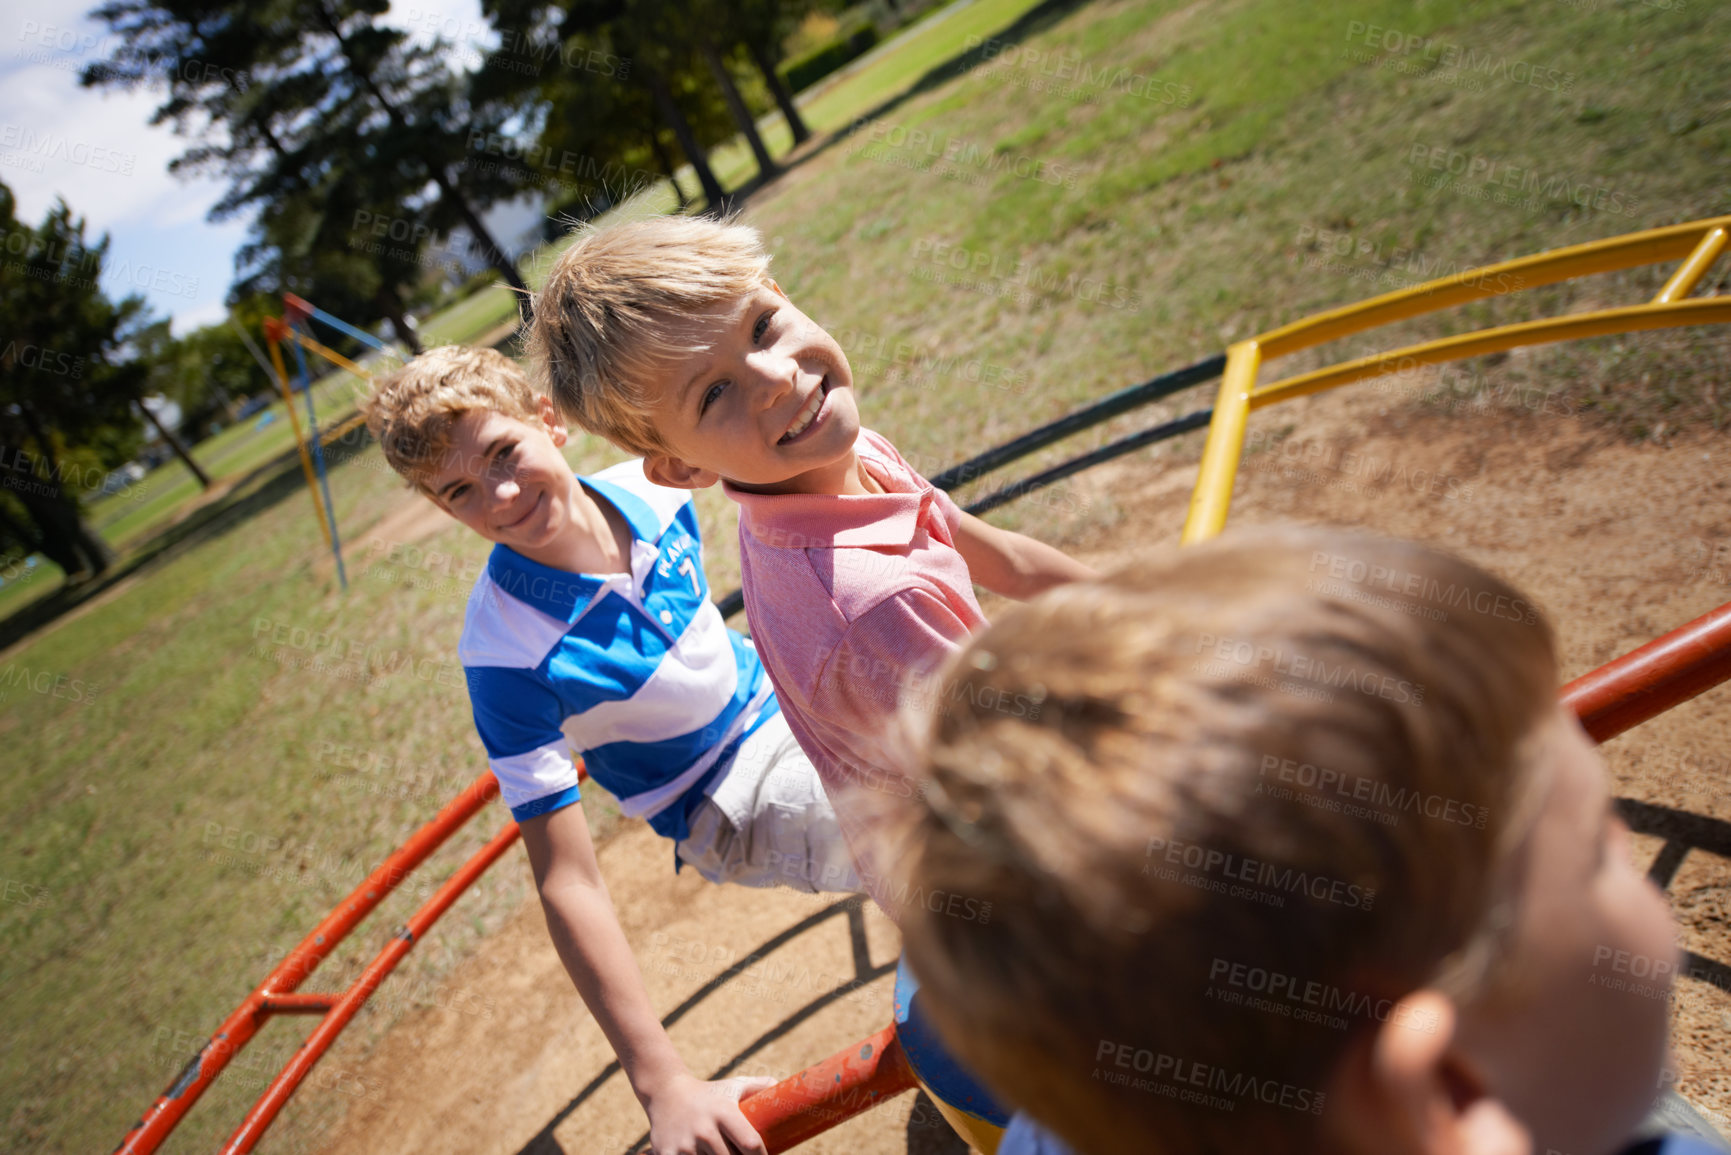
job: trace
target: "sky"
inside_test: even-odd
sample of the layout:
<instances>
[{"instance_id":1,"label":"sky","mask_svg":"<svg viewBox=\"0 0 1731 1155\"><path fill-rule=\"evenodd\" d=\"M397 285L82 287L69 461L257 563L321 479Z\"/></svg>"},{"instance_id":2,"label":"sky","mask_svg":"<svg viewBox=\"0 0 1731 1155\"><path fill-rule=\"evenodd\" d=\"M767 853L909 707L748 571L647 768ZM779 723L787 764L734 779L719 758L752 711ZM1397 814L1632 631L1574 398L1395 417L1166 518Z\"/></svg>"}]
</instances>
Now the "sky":
<instances>
[{"instance_id":1,"label":"sky","mask_svg":"<svg viewBox=\"0 0 1731 1155\"><path fill-rule=\"evenodd\" d=\"M172 316L177 335L226 317L223 300L234 275L233 255L246 238L246 218L210 224L207 213L226 189L220 181L178 179L166 166L194 142L175 134L171 125L150 126L150 116L167 95L164 87L127 91L82 89L77 78L84 66L110 57L115 44L104 23L75 15L82 5L61 0L10 0L0 22L0 177L16 194L19 220L37 225L59 196L86 220L86 238L92 242L106 232L111 239L102 285L112 299L139 292L156 316ZM440 30L450 40L469 45L485 39L478 0L416 0L411 4L395 4L384 20L427 40Z\"/></svg>"}]
</instances>

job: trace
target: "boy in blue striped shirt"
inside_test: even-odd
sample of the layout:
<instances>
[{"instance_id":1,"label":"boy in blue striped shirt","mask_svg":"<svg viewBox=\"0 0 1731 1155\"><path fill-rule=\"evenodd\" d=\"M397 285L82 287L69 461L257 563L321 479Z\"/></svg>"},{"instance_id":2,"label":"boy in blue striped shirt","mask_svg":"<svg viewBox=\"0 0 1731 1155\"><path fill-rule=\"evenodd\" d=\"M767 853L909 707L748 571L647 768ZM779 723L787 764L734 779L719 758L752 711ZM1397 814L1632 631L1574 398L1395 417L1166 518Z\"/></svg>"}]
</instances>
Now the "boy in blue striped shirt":
<instances>
[{"instance_id":1,"label":"boy in blue striped shirt","mask_svg":"<svg viewBox=\"0 0 1731 1155\"><path fill-rule=\"evenodd\" d=\"M709 597L696 515L688 493L649 483L638 460L622 463L591 477L575 477L560 452L569 433L515 363L493 350L447 347L430 351L377 383L366 407L369 426L394 468L450 515L496 545L469 599L460 645L475 721L505 801L520 826L554 943L578 990L606 1034L649 1118L656 1155L723 1155L764 1150L735 1100L769 1080L700 1081L685 1068L654 1013L600 873L579 799L574 750L623 809L675 843L677 858L713 881L818 891L859 889L834 813L813 768L782 719L772 689L749 641L727 628Z\"/></svg>"}]
</instances>

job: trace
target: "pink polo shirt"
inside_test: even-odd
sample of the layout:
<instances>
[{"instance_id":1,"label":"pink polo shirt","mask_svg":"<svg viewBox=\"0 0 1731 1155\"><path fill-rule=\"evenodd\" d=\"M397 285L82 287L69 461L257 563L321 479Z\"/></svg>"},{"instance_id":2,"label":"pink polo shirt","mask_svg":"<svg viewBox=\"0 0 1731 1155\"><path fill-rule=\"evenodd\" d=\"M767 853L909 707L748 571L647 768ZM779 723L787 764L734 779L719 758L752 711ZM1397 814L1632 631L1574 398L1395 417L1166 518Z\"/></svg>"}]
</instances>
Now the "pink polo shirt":
<instances>
[{"instance_id":1,"label":"pink polo shirt","mask_svg":"<svg viewBox=\"0 0 1731 1155\"><path fill-rule=\"evenodd\" d=\"M895 718L901 705L915 718L940 704L935 669L975 630L985 625L965 562L954 544L963 514L953 501L913 470L886 439L863 428L854 447L865 468L886 492L866 495L758 495L723 485L728 496L739 504L742 588L754 644L774 685L783 714L826 785L868 886L871 880L857 836L870 816L850 800L852 786L891 796L912 797L913 790L904 770L904 739Z\"/></svg>"}]
</instances>

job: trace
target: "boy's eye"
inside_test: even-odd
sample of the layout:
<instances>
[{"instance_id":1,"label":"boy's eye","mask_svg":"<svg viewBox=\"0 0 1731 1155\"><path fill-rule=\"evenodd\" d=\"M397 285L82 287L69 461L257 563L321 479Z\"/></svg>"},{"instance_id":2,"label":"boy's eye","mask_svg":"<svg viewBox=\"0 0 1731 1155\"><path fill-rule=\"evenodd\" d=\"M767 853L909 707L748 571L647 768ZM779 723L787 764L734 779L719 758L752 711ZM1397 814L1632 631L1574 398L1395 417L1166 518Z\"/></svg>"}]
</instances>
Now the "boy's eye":
<instances>
[{"instance_id":1,"label":"boy's eye","mask_svg":"<svg viewBox=\"0 0 1731 1155\"><path fill-rule=\"evenodd\" d=\"M774 313L774 309L765 313L759 318L754 327L753 338L755 342L761 340L769 325L770 320Z\"/></svg>"},{"instance_id":2,"label":"boy's eye","mask_svg":"<svg viewBox=\"0 0 1731 1155\"><path fill-rule=\"evenodd\" d=\"M718 398L728 385L728 381L724 380L712 384L705 393L700 403L700 417L705 413L712 403Z\"/></svg>"}]
</instances>

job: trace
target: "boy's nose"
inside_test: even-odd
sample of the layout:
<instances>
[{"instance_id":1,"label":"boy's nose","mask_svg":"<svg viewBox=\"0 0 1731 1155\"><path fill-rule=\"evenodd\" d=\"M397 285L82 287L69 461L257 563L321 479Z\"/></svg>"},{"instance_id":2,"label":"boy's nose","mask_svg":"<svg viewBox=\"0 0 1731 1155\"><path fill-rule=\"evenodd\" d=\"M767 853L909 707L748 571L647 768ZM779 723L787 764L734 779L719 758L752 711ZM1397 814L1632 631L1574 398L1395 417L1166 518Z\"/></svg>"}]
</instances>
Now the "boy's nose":
<instances>
[{"instance_id":1,"label":"boy's nose","mask_svg":"<svg viewBox=\"0 0 1731 1155\"><path fill-rule=\"evenodd\" d=\"M759 391L761 407L767 409L778 403L797 387L798 373L798 363L794 358L766 352L760 360L758 366L762 379L762 386Z\"/></svg>"},{"instance_id":2,"label":"boy's nose","mask_svg":"<svg viewBox=\"0 0 1731 1155\"><path fill-rule=\"evenodd\" d=\"M506 478L500 480L496 485L494 491L497 502L504 505L515 499L520 492L520 486L513 478Z\"/></svg>"}]
</instances>

